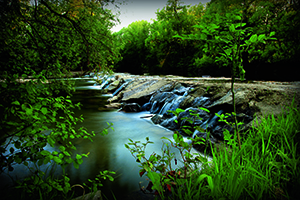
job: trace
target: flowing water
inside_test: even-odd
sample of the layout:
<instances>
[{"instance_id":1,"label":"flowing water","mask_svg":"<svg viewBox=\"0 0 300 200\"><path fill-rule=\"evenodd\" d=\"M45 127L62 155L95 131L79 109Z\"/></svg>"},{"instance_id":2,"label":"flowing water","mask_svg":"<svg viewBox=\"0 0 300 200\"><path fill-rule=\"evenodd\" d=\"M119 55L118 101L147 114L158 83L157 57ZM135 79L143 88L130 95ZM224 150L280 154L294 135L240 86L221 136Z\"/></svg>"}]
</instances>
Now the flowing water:
<instances>
[{"instance_id":1,"label":"flowing water","mask_svg":"<svg viewBox=\"0 0 300 200\"><path fill-rule=\"evenodd\" d=\"M146 157L155 152L161 155L161 150L163 143L161 137L166 137L172 139L173 132L162 127L152 124L151 120L141 117L150 113L146 111L137 113L126 113L115 110L103 110L103 105L105 105L109 95L100 95L99 86L94 86L93 80L83 79L77 80L77 90L72 99L75 103L80 101L83 105L80 110L76 110L75 115L82 115L85 119L83 123L78 124L78 126L84 126L90 131L100 132L107 127L107 122L113 123L114 131L109 128L108 135L103 136L99 134L92 141L80 139L74 140L77 151L72 154L81 153L90 153L88 158L83 157L83 162L77 170L71 165L66 168L66 172L71 180L71 185L76 184L88 183L87 179L94 179L99 173L99 171L108 170L117 172L114 176L115 180L113 182L107 181L102 181L104 186L100 189L108 199L112 199L112 192L120 200L123 196L139 189L139 182L141 182L141 186L147 186L148 182L145 175L142 177L139 176L139 170L141 169L135 159L124 145L129 142L129 138L135 141L145 142L147 136L154 144L147 145L146 152ZM10 175L20 178L25 177L28 172L25 167L16 165L14 170ZM177 166L173 160L171 165L177 168L183 166L179 151L173 148L170 152L174 152L178 162ZM52 148L48 146L45 148L50 151L56 150L59 146ZM63 170L57 169L54 175L60 175ZM82 192L81 188L77 187L76 192L78 196ZM9 179L1 174L1 180L5 180L9 183ZM42 166L42 169L45 170L47 166ZM197 153L194 149L192 153Z\"/></svg>"}]
</instances>

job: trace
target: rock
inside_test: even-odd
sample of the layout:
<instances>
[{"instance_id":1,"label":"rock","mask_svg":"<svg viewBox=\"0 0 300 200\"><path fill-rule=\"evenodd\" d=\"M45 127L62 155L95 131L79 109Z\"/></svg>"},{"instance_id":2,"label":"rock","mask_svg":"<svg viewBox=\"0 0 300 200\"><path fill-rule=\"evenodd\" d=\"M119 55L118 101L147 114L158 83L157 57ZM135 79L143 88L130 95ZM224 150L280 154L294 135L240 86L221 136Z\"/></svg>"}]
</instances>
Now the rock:
<instances>
[{"instance_id":1,"label":"rock","mask_svg":"<svg viewBox=\"0 0 300 200\"><path fill-rule=\"evenodd\" d=\"M125 103L127 104L123 105L121 110L127 112L140 112L142 110L140 105L136 103Z\"/></svg>"},{"instance_id":2,"label":"rock","mask_svg":"<svg viewBox=\"0 0 300 200\"><path fill-rule=\"evenodd\" d=\"M159 90L162 87L167 84L168 84L168 82L164 80L148 80L133 86L128 87L128 85L125 90L126 91L121 91L123 92L123 96L122 101L125 102L136 102L142 104L148 102L152 94Z\"/></svg>"},{"instance_id":3,"label":"rock","mask_svg":"<svg viewBox=\"0 0 300 200\"><path fill-rule=\"evenodd\" d=\"M107 108L118 109L121 107L121 103L112 103L104 106Z\"/></svg>"},{"instance_id":4,"label":"rock","mask_svg":"<svg viewBox=\"0 0 300 200\"><path fill-rule=\"evenodd\" d=\"M165 102L168 102L174 99L174 98L178 96L178 95L175 94L171 92L159 92L155 93L151 98L150 101L152 103L155 101L159 102L162 106Z\"/></svg>"},{"instance_id":5,"label":"rock","mask_svg":"<svg viewBox=\"0 0 300 200\"><path fill-rule=\"evenodd\" d=\"M120 85L120 81L118 80L116 80L112 82L107 89L107 91L111 92L117 89Z\"/></svg>"},{"instance_id":6,"label":"rock","mask_svg":"<svg viewBox=\"0 0 300 200\"><path fill-rule=\"evenodd\" d=\"M151 97L150 102L152 105L151 110L150 108L150 113L155 113L153 114L159 113L159 112L166 102L172 101L177 95L174 94L170 92L158 92Z\"/></svg>"},{"instance_id":7,"label":"rock","mask_svg":"<svg viewBox=\"0 0 300 200\"><path fill-rule=\"evenodd\" d=\"M191 106L194 107L202 107L207 108L211 103L210 99L207 97L200 96L202 97L198 97L194 98L192 102L191 101Z\"/></svg>"},{"instance_id":8,"label":"rock","mask_svg":"<svg viewBox=\"0 0 300 200\"><path fill-rule=\"evenodd\" d=\"M189 96L185 96L187 97L180 103L179 108L184 109L189 108L187 107L191 107L192 104L195 98L195 97L188 95Z\"/></svg>"},{"instance_id":9,"label":"rock","mask_svg":"<svg viewBox=\"0 0 300 200\"><path fill-rule=\"evenodd\" d=\"M179 95L182 95L189 89L187 88L182 85L183 84L177 83L172 91L172 93Z\"/></svg>"},{"instance_id":10,"label":"rock","mask_svg":"<svg viewBox=\"0 0 300 200\"><path fill-rule=\"evenodd\" d=\"M189 92L189 95L195 97L200 97L206 94L206 90L202 87L199 86L199 87L194 88L193 90Z\"/></svg>"},{"instance_id":11,"label":"rock","mask_svg":"<svg viewBox=\"0 0 300 200\"><path fill-rule=\"evenodd\" d=\"M149 103L145 103L142 107L142 110L145 111L150 111L150 110L152 106L150 102L147 102Z\"/></svg>"},{"instance_id":12,"label":"rock","mask_svg":"<svg viewBox=\"0 0 300 200\"><path fill-rule=\"evenodd\" d=\"M241 89L243 88L240 88L235 90L235 101L236 107L240 107L239 108L243 107L244 109L248 107L243 105L248 105L248 103L253 96L251 92L252 91ZM234 111L233 110L232 105L232 94L230 90L229 90L226 95L221 98L210 105L207 107L210 109L217 107L219 108L224 106L228 108L232 107L230 112ZM227 106L225 105L226 103L227 105ZM239 111L242 112L242 110ZM225 108L224 110L226 110Z\"/></svg>"},{"instance_id":13,"label":"rock","mask_svg":"<svg viewBox=\"0 0 300 200\"><path fill-rule=\"evenodd\" d=\"M180 126L181 127L185 126L189 126L193 125L191 123L186 120L188 119L182 119L187 117L194 120L194 122L193 126L198 126L203 123L203 121L208 119L209 118L209 114L203 110L196 108L191 107L189 108L188 108L183 112L178 115L178 123ZM198 114L201 119L202 117L202 120L197 118L193 119L195 117L190 114L192 113L197 114Z\"/></svg>"},{"instance_id":14,"label":"rock","mask_svg":"<svg viewBox=\"0 0 300 200\"><path fill-rule=\"evenodd\" d=\"M153 103L151 108L150 111L151 114L155 114L159 112L160 110L160 105L157 101L153 101L155 102Z\"/></svg>"},{"instance_id":15,"label":"rock","mask_svg":"<svg viewBox=\"0 0 300 200\"><path fill-rule=\"evenodd\" d=\"M174 117L167 119L161 122L160 125L165 127L166 128L171 130L175 130L178 129L179 126L178 125L175 121L177 118L175 115Z\"/></svg>"},{"instance_id":16,"label":"rock","mask_svg":"<svg viewBox=\"0 0 300 200\"><path fill-rule=\"evenodd\" d=\"M172 91L176 84L176 82L172 82L170 83L169 83L165 85L158 89L160 90L156 91L161 93L162 92L168 92Z\"/></svg>"},{"instance_id":17,"label":"rock","mask_svg":"<svg viewBox=\"0 0 300 200\"><path fill-rule=\"evenodd\" d=\"M170 109L170 111L174 111L178 108L180 107L181 102L185 100L186 98L186 96L181 96L175 95L177 96L173 99L167 99L164 103L164 104L159 113L160 114L164 114L166 113L171 115L169 116L174 116L174 114L168 112Z\"/></svg>"},{"instance_id":18,"label":"rock","mask_svg":"<svg viewBox=\"0 0 300 200\"><path fill-rule=\"evenodd\" d=\"M151 119L151 121L155 124L159 124L163 121L161 116L159 115L154 115Z\"/></svg>"}]
</instances>

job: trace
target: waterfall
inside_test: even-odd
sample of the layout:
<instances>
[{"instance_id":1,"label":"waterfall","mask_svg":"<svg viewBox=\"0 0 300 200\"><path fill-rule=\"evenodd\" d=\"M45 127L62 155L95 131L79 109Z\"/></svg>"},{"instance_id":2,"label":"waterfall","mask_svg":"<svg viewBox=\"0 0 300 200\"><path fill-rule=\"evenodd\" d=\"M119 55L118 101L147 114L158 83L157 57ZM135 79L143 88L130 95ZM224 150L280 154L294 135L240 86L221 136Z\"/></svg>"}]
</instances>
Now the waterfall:
<instances>
[{"instance_id":1,"label":"waterfall","mask_svg":"<svg viewBox=\"0 0 300 200\"><path fill-rule=\"evenodd\" d=\"M114 96L122 89L127 86L129 82L126 82L122 84L112 95L113 96Z\"/></svg>"},{"instance_id":2,"label":"waterfall","mask_svg":"<svg viewBox=\"0 0 300 200\"><path fill-rule=\"evenodd\" d=\"M114 76L107 77L107 76L106 74L103 78L103 79L107 78L106 79L100 86L99 89L102 90L100 89L105 89L109 87L109 82L110 84L111 80Z\"/></svg>"},{"instance_id":3,"label":"waterfall","mask_svg":"<svg viewBox=\"0 0 300 200\"><path fill-rule=\"evenodd\" d=\"M183 96L187 96L189 92L193 90L194 88L193 87L189 87L185 92L183 95Z\"/></svg>"},{"instance_id":4,"label":"waterfall","mask_svg":"<svg viewBox=\"0 0 300 200\"><path fill-rule=\"evenodd\" d=\"M162 114L167 113L168 110L176 110L179 106L182 101L187 97L184 96L179 96L175 97L171 102L165 102L164 106L161 109L159 113L159 114L164 115Z\"/></svg>"}]
</instances>

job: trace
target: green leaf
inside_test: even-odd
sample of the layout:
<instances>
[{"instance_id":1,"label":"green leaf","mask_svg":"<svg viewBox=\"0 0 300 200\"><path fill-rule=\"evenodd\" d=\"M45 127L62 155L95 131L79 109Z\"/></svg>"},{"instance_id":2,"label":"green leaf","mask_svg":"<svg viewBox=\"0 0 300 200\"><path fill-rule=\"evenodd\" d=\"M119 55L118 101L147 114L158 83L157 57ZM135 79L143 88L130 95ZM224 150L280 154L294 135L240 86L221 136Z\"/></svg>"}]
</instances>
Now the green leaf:
<instances>
[{"instance_id":1,"label":"green leaf","mask_svg":"<svg viewBox=\"0 0 300 200\"><path fill-rule=\"evenodd\" d=\"M250 40L253 44L254 43L257 41L257 34L255 34L251 36Z\"/></svg>"},{"instance_id":2,"label":"green leaf","mask_svg":"<svg viewBox=\"0 0 300 200\"><path fill-rule=\"evenodd\" d=\"M237 15L235 16L235 20L241 20L242 19L241 16Z\"/></svg>"},{"instance_id":3,"label":"green leaf","mask_svg":"<svg viewBox=\"0 0 300 200\"><path fill-rule=\"evenodd\" d=\"M77 169L79 169L79 164L75 162L73 162L74 167Z\"/></svg>"},{"instance_id":4,"label":"green leaf","mask_svg":"<svg viewBox=\"0 0 300 200\"><path fill-rule=\"evenodd\" d=\"M25 111L26 111L26 115L32 115L32 111L34 111L30 108L26 108Z\"/></svg>"},{"instance_id":5,"label":"green leaf","mask_svg":"<svg viewBox=\"0 0 300 200\"><path fill-rule=\"evenodd\" d=\"M46 157L43 161L44 164L46 164L50 162L50 157Z\"/></svg>"},{"instance_id":6,"label":"green leaf","mask_svg":"<svg viewBox=\"0 0 300 200\"><path fill-rule=\"evenodd\" d=\"M37 163L39 167L40 166L43 164L43 160L41 158L40 161L39 159Z\"/></svg>"},{"instance_id":7,"label":"green leaf","mask_svg":"<svg viewBox=\"0 0 300 200\"><path fill-rule=\"evenodd\" d=\"M59 164L63 161L58 157L54 156L53 159L57 164Z\"/></svg>"},{"instance_id":8,"label":"green leaf","mask_svg":"<svg viewBox=\"0 0 300 200\"><path fill-rule=\"evenodd\" d=\"M258 41L262 42L266 37L265 34L261 34L260 36L259 34Z\"/></svg>"},{"instance_id":9,"label":"green leaf","mask_svg":"<svg viewBox=\"0 0 300 200\"><path fill-rule=\"evenodd\" d=\"M41 110L41 111L45 116L48 112L47 108L43 107Z\"/></svg>"},{"instance_id":10,"label":"green leaf","mask_svg":"<svg viewBox=\"0 0 300 200\"><path fill-rule=\"evenodd\" d=\"M82 158L82 156L78 154L77 153L76 158L77 160Z\"/></svg>"},{"instance_id":11,"label":"green leaf","mask_svg":"<svg viewBox=\"0 0 300 200\"><path fill-rule=\"evenodd\" d=\"M231 24L229 28L229 29L231 32L235 32L235 29L234 24Z\"/></svg>"},{"instance_id":12,"label":"green leaf","mask_svg":"<svg viewBox=\"0 0 300 200\"><path fill-rule=\"evenodd\" d=\"M227 55L227 56L231 56L230 55L232 51L232 49L226 49L225 52Z\"/></svg>"},{"instance_id":13,"label":"green leaf","mask_svg":"<svg viewBox=\"0 0 300 200\"><path fill-rule=\"evenodd\" d=\"M14 105L20 105L19 101L15 101L10 104Z\"/></svg>"},{"instance_id":14,"label":"green leaf","mask_svg":"<svg viewBox=\"0 0 300 200\"><path fill-rule=\"evenodd\" d=\"M69 158L65 159L66 162L70 164L71 162L72 164L73 160L72 158Z\"/></svg>"},{"instance_id":15,"label":"green leaf","mask_svg":"<svg viewBox=\"0 0 300 200\"><path fill-rule=\"evenodd\" d=\"M201 107L198 108L202 110L203 110L209 113L210 111L208 109Z\"/></svg>"},{"instance_id":16,"label":"green leaf","mask_svg":"<svg viewBox=\"0 0 300 200\"><path fill-rule=\"evenodd\" d=\"M59 149L61 152L65 151L65 147L64 146L60 146Z\"/></svg>"},{"instance_id":17,"label":"green leaf","mask_svg":"<svg viewBox=\"0 0 300 200\"><path fill-rule=\"evenodd\" d=\"M43 150L42 152L41 150L41 155L45 156L50 155L50 152L45 150Z\"/></svg>"},{"instance_id":18,"label":"green leaf","mask_svg":"<svg viewBox=\"0 0 300 200\"><path fill-rule=\"evenodd\" d=\"M271 36L275 35L275 32L274 31L270 33L269 37L273 37Z\"/></svg>"},{"instance_id":19,"label":"green leaf","mask_svg":"<svg viewBox=\"0 0 300 200\"><path fill-rule=\"evenodd\" d=\"M83 160L82 159L78 159L77 161L79 165L83 163Z\"/></svg>"},{"instance_id":20,"label":"green leaf","mask_svg":"<svg viewBox=\"0 0 300 200\"><path fill-rule=\"evenodd\" d=\"M67 151L63 151L63 153L67 156L71 156Z\"/></svg>"},{"instance_id":21,"label":"green leaf","mask_svg":"<svg viewBox=\"0 0 300 200\"><path fill-rule=\"evenodd\" d=\"M49 138L48 136L47 141L50 145L52 148L54 146L55 142L50 136Z\"/></svg>"}]
</instances>

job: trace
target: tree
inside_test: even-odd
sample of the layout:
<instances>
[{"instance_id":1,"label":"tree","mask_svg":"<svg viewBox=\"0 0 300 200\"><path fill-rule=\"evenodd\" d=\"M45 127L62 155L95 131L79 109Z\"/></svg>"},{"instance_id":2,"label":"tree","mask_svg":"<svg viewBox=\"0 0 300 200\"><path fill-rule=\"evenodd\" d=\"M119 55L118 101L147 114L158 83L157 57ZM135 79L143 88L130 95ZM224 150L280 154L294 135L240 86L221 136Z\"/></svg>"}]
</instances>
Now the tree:
<instances>
[{"instance_id":1,"label":"tree","mask_svg":"<svg viewBox=\"0 0 300 200\"><path fill-rule=\"evenodd\" d=\"M116 70L136 74L142 74L146 69L142 68L147 65L146 57L149 53L149 52L145 45L145 40L149 34L150 23L144 20L140 20L142 21L137 21L133 22L127 27L122 28L119 32L113 34L118 35L119 39L119 46L122 50L120 52L123 58L120 62L116 63Z\"/></svg>"},{"instance_id":2,"label":"tree","mask_svg":"<svg viewBox=\"0 0 300 200\"><path fill-rule=\"evenodd\" d=\"M243 81L245 76L245 71L242 64L242 53L248 51L254 51L256 46L261 43L265 43L266 40L273 40L272 36L275 35L275 32L271 32L268 37L264 34L258 35L252 33L252 29L248 27L244 28L247 23L242 23L242 13L238 10L234 10L236 11L226 13L226 18L219 15L214 16L215 23L211 22L207 24L203 23L193 27L199 28L199 34L194 34L179 36L180 35L173 36L182 39L203 40L207 42L206 48L204 49L205 53L209 51L209 46L221 53L216 56L215 60L225 66L231 68L231 87L233 110L235 128L235 132L237 135L238 140L240 149L241 149L240 136L238 130L238 124L236 116L235 97L234 84L236 76L240 76ZM247 39L248 35L251 38Z\"/></svg>"},{"instance_id":3,"label":"tree","mask_svg":"<svg viewBox=\"0 0 300 200\"><path fill-rule=\"evenodd\" d=\"M190 43L187 41L181 41L171 36L178 34L188 34L192 32L192 27L193 23L198 16L191 15L188 10L188 6L185 5L181 6L181 2L176 0L169 0L166 6L161 10L156 12L157 16L157 20L154 20L150 27L151 34L149 36L146 40L146 45L150 50L151 56L157 60L156 65L160 68L159 73L166 74L172 72L172 74L185 75L191 75L192 69L187 70L192 64L192 57L197 51L194 44ZM200 6L192 10L194 11L197 9L204 9Z\"/></svg>"},{"instance_id":4,"label":"tree","mask_svg":"<svg viewBox=\"0 0 300 200\"><path fill-rule=\"evenodd\" d=\"M71 150L76 149L71 140L77 138L91 139L97 134L88 131L83 127L75 131L74 125L79 121L83 121L82 117L74 117L73 109L80 106L78 104L74 105L70 99L73 86L71 82L57 79L72 70L80 68L87 70L96 67L109 71L113 62L119 59L119 54L112 41L114 37L109 30L113 24L114 17L110 11L103 9L102 5L109 1L83 1L83 7L78 7L75 14L69 15L72 10L67 1L36 0L32 4L26 1L2 0L0 8L1 32L0 41L1 72L0 79L0 110L1 114L0 119L0 141L1 145L0 152L1 157L0 161L1 171L13 171L15 162L27 166L31 161L37 168L30 169L32 175L19 183L19 187L33 199L40 198L50 198L54 190L59 193L65 198L70 190L69 178L64 175L62 180L53 180L40 170L39 166L50 163L64 167L72 163L76 169L83 162L82 156L88 157L88 153L72 155ZM44 149L47 144L52 146L59 145L59 151L50 152ZM46 134L45 130L51 130L50 134ZM100 186L99 182L94 182L95 186ZM106 129L100 134L107 134ZM8 149L9 145L13 146Z\"/></svg>"},{"instance_id":5,"label":"tree","mask_svg":"<svg viewBox=\"0 0 300 200\"><path fill-rule=\"evenodd\" d=\"M295 44L299 44L300 34L299 21L299 1L273 0L268 1L256 0L238 0L226 1L212 0L209 4L205 15L210 16L217 14L224 16L229 12L238 9L243 13L242 22L246 24L244 28L251 27L254 34L267 34L273 31L276 31L277 42L272 42L268 41L257 46L256 50L251 52L243 52L243 65L247 72L249 79L264 79L281 80L284 74L286 79L291 79L291 72L297 70L299 54L299 45L293 45ZM284 64L290 66L284 70L280 67ZM264 67L266 73L259 72Z\"/></svg>"}]
</instances>

